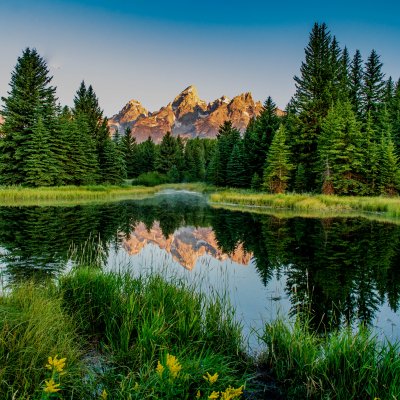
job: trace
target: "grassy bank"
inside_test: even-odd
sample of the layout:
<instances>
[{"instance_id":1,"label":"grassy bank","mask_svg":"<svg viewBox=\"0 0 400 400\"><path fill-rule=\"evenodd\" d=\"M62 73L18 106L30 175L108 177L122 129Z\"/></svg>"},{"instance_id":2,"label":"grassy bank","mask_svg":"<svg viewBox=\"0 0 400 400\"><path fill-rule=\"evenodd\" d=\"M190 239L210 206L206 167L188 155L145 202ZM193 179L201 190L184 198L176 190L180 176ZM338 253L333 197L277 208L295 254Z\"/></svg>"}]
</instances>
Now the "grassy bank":
<instances>
[{"instance_id":1,"label":"grassy bank","mask_svg":"<svg viewBox=\"0 0 400 400\"><path fill-rule=\"evenodd\" d=\"M264 356L267 370L269 370L287 399L333 399L340 400L367 399L394 400L400 398L400 363L399 346L380 342L364 328L355 333L350 330L344 330L330 334L328 337L321 338L310 332L307 327L298 323L291 327L279 320L268 325L262 338L268 349Z\"/></svg>"},{"instance_id":2,"label":"grassy bank","mask_svg":"<svg viewBox=\"0 0 400 400\"><path fill-rule=\"evenodd\" d=\"M207 298L177 278L172 284L157 276L136 278L124 274L104 273L98 270L81 268L68 274L55 283L50 281L40 286L27 283L12 289L0 297L0 398L5 400L54 399L111 399L115 400L136 399L260 399L264 398L313 399L398 399L400 395L400 359L398 346L380 342L365 329L356 333L346 330L334 333L324 338L313 334L307 327L298 323L291 326L279 320L267 326L261 339L266 347L258 364L243 351L241 330L226 299L219 298L217 294ZM256 365L261 374L255 379Z\"/></svg>"},{"instance_id":3,"label":"grassy bank","mask_svg":"<svg viewBox=\"0 0 400 400\"><path fill-rule=\"evenodd\" d=\"M193 183L195 184L167 184L153 187L135 186L128 185L116 186L97 185L95 186L71 186L30 188L24 187L0 187L0 205L11 206L36 205L60 205L91 202L99 202L129 199L136 199L150 196L162 190L168 189L187 190L203 192L207 190L207 185Z\"/></svg>"},{"instance_id":4,"label":"grassy bank","mask_svg":"<svg viewBox=\"0 0 400 400\"><path fill-rule=\"evenodd\" d=\"M248 191L237 191L228 190L210 194L210 202L220 205L238 205L246 207L262 207L295 211L300 213L313 212L319 213L319 215L328 214L336 214L339 212L353 212L364 213L368 212L381 213L388 217L395 218L400 217L400 197L391 198L383 197L359 197L322 195L300 194L278 194L256 193Z\"/></svg>"},{"instance_id":5,"label":"grassy bank","mask_svg":"<svg viewBox=\"0 0 400 400\"><path fill-rule=\"evenodd\" d=\"M91 269L81 269L60 279L57 285L50 282L36 289L31 283L16 288L0 299L0 399L32 399L47 398L80 399L145 399L150 398L177 399L197 398L206 399L214 392L224 393L229 398L239 398L245 383L247 360L242 349L241 331L225 301L216 298L208 300L180 281L171 284L158 277L150 277L135 279L127 275L107 274ZM49 363L48 356L66 358L64 367L59 371ZM45 392L46 388L62 389L54 394Z\"/></svg>"}]
</instances>

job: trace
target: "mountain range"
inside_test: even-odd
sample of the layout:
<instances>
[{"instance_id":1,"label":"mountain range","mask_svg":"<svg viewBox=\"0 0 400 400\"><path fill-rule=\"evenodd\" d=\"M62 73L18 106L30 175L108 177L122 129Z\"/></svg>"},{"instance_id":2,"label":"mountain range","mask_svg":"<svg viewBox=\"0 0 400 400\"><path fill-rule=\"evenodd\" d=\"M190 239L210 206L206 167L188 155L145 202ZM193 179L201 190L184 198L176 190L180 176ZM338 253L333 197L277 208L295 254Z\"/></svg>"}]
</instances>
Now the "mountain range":
<instances>
[{"instance_id":1,"label":"mountain range","mask_svg":"<svg viewBox=\"0 0 400 400\"><path fill-rule=\"evenodd\" d=\"M234 127L243 132L251 119L259 114L262 109L261 101L254 101L251 92L241 94L231 99L223 96L211 102L207 103L199 98L196 87L192 85L184 90L171 102L157 111L150 112L137 100L131 100L123 107L121 111L109 119L109 126L112 131L117 129L122 133L128 126L139 144L150 136L154 142L159 143L164 135L169 131L175 136L188 137L215 138L221 125L227 120L232 121ZM282 115L283 111L277 109L277 114Z\"/></svg>"}]
</instances>

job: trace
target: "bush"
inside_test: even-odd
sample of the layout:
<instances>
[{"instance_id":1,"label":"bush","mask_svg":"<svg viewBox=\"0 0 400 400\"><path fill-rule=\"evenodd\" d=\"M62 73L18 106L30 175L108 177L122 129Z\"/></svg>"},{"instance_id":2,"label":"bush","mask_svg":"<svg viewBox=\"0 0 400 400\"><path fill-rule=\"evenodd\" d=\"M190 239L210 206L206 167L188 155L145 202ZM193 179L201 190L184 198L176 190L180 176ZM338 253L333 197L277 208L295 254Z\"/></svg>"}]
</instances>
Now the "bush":
<instances>
[{"instance_id":1,"label":"bush","mask_svg":"<svg viewBox=\"0 0 400 400\"><path fill-rule=\"evenodd\" d=\"M167 183L169 183L169 179L167 176L155 171L150 171L152 172L147 172L140 175L135 179L132 181L132 185L141 185L149 187L155 186Z\"/></svg>"}]
</instances>

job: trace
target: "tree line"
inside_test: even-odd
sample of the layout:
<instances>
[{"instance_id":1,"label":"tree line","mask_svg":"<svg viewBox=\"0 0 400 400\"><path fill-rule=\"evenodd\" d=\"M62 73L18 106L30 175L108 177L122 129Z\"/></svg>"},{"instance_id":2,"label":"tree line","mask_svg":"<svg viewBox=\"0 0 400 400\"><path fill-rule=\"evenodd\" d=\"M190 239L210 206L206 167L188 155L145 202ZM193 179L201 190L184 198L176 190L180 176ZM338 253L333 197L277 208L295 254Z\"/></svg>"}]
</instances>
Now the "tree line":
<instances>
[{"instance_id":1,"label":"tree line","mask_svg":"<svg viewBox=\"0 0 400 400\"><path fill-rule=\"evenodd\" d=\"M4 185L44 186L63 185L79 185L99 183L117 184L122 182L126 174L124 156L110 137L107 122L92 86L87 87L83 81L74 98L73 108L62 107L57 103L56 88L51 85L52 78L45 61L34 49L27 48L19 58L12 74L8 96L2 98L4 104L1 112L5 120L0 129L0 183Z\"/></svg>"},{"instance_id":2,"label":"tree line","mask_svg":"<svg viewBox=\"0 0 400 400\"><path fill-rule=\"evenodd\" d=\"M75 96L73 108L62 107L58 104L45 61L32 49L25 49L12 74L8 96L2 98L4 103L2 111L5 121L1 128L0 149L0 183L8 185L19 184L33 186L100 183L119 184L126 178L133 178L137 183L154 184L169 182L205 181L215 185L264 190L273 193L282 193L286 191L355 195L396 195L400 189L399 153L400 147L400 80L395 83L390 76L387 80L382 70L383 65L377 52L373 49L364 63L359 49L352 58L346 47L342 48L325 24L316 23L312 28L299 75L294 77L296 92L288 104L283 116L277 116L276 105L271 97L267 98L259 115L251 120L243 134L234 127L231 121L225 121L220 128L216 139L183 139L168 132L158 145L150 139L138 144L128 128L122 135L117 131L111 134L93 88L82 83Z\"/></svg>"},{"instance_id":3,"label":"tree line","mask_svg":"<svg viewBox=\"0 0 400 400\"><path fill-rule=\"evenodd\" d=\"M398 158L400 147L400 80L394 83L392 78L385 79L379 54L373 49L364 64L360 51L356 51L352 60L346 47L341 49L336 38L330 34L325 24L315 24L310 34L309 42L305 50L305 59L302 63L299 76L295 76L296 92L287 106L283 117L276 116L276 107L270 96L266 101L259 116L250 122L243 136L228 122L220 129L209 175L211 182L223 186L250 187L276 193L282 193L288 190L299 192L317 192L327 194L366 195L393 195L398 193L400 188L400 176Z\"/></svg>"}]
</instances>

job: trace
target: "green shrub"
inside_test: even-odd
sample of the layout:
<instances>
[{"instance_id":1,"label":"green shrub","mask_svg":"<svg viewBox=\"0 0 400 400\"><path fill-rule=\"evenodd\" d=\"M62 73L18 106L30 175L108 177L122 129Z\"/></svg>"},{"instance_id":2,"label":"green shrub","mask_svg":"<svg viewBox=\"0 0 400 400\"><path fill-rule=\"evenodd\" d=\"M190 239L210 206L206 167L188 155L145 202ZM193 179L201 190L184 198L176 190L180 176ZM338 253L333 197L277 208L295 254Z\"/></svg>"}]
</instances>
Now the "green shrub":
<instances>
[{"instance_id":1,"label":"green shrub","mask_svg":"<svg viewBox=\"0 0 400 400\"><path fill-rule=\"evenodd\" d=\"M133 185L141 185L149 187L155 186L171 182L167 176L155 171L150 171L152 172L147 172L140 175L135 179L132 182Z\"/></svg>"}]
</instances>

